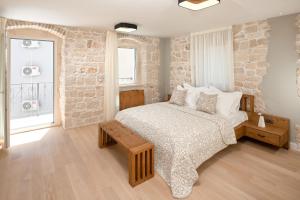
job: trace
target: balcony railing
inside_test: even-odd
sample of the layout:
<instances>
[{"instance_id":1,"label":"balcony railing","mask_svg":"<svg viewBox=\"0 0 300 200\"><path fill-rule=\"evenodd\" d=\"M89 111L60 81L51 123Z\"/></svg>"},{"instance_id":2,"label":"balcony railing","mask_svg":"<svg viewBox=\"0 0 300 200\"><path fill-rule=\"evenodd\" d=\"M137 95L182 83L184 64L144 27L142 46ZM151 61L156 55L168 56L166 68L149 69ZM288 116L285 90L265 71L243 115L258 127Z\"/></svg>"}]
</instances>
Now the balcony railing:
<instances>
[{"instance_id":1,"label":"balcony railing","mask_svg":"<svg viewBox=\"0 0 300 200\"><path fill-rule=\"evenodd\" d=\"M134 78L132 77L121 77L123 78L119 77L119 83L120 85L125 84L134 83Z\"/></svg>"},{"instance_id":2,"label":"balcony railing","mask_svg":"<svg viewBox=\"0 0 300 200\"><path fill-rule=\"evenodd\" d=\"M54 105L53 106L54 99L53 86L53 82L42 82L38 83L29 83L11 84L10 97L10 108L11 118L13 119L32 116L35 116L43 114L53 113ZM29 102L37 102L38 105L34 105L37 107L25 109ZM26 106L24 104L27 102Z\"/></svg>"}]
</instances>

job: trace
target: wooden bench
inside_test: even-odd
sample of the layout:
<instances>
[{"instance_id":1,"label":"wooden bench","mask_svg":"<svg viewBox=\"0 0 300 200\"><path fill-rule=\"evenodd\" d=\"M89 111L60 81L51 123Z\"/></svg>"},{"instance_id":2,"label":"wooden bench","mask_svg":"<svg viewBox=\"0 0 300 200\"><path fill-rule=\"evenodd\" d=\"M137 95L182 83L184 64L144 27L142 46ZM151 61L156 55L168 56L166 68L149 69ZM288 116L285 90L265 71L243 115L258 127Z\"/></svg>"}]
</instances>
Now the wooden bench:
<instances>
[{"instance_id":1,"label":"wooden bench","mask_svg":"<svg viewBox=\"0 0 300 200\"><path fill-rule=\"evenodd\" d=\"M147 180L154 176L154 145L148 142L144 139L132 131L128 128L124 126L119 122L114 120L108 122L99 124L99 147L102 148L119 143L127 151L128 157L128 162L129 182L132 187L142 183Z\"/></svg>"}]
</instances>

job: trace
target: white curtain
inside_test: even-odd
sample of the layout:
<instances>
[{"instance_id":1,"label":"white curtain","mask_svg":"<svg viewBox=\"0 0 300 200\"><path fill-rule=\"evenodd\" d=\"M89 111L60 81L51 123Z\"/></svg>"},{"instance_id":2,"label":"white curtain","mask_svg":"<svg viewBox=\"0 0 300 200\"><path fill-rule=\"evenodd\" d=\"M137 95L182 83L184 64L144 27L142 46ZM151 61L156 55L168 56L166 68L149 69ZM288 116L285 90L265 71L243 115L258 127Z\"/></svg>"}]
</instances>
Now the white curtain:
<instances>
[{"instance_id":1,"label":"white curtain","mask_svg":"<svg viewBox=\"0 0 300 200\"><path fill-rule=\"evenodd\" d=\"M112 120L117 112L118 112L118 108L119 102L118 104L119 90L118 68L118 56L117 52L118 46L118 42L117 33L110 31L107 32L106 40L105 61L105 66L104 87L104 120L107 121Z\"/></svg>"},{"instance_id":2,"label":"white curtain","mask_svg":"<svg viewBox=\"0 0 300 200\"><path fill-rule=\"evenodd\" d=\"M234 89L234 77L233 54L233 41L232 30L233 29L229 28L212 31L199 33L192 33L191 38L191 69L192 81L193 85L198 86L214 86L220 89L225 91L229 91Z\"/></svg>"},{"instance_id":3,"label":"white curtain","mask_svg":"<svg viewBox=\"0 0 300 200\"><path fill-rule=\"evenodd\" d=\"M3 146L5 141L6 127L6 114L5 107L6 103L5 90L6 86L5 77L5 67L6 61L5 50L6 52L5 43L5 29L6 19L0 17L0 150L2 145L3 148Z\"/></svg>"}]
</instances>

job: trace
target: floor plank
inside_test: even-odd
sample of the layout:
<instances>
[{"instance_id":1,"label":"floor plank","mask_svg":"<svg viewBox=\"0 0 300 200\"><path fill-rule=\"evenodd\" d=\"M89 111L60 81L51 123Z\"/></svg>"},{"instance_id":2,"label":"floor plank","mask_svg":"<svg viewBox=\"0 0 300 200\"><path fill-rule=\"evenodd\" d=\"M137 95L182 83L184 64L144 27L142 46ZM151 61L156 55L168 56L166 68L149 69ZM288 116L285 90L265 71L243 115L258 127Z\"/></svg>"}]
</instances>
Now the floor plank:
<instances>
[{"instance_id":1,"label":"floor plank","mask_svg":"<svg viewBox=\"0 0 300 200\"><path fill-rule=\"evenodd\" d=\"M103 199L108 200L141 200L164 199L173 199L169 188L157 173L154 178L134 188L129 185L127 170L127 156L123 153L118 145L100 150L97 145L97 126L90 126L75 129L65 130L59 127L47 129L45 134L40 140L14 146L8 151L0 153L0 199L11 200L19 199L28 200L47 200L51 199L60 200L83 200ZM238 144L229 147L206 162L198 169L199 181L195 184L192 194L186 199L221 199L264 199L269 200L284 199L295 200L300 198L300 154L282 149L275 149L252 141L242 140Z\"/></svg>"}]
</instances>

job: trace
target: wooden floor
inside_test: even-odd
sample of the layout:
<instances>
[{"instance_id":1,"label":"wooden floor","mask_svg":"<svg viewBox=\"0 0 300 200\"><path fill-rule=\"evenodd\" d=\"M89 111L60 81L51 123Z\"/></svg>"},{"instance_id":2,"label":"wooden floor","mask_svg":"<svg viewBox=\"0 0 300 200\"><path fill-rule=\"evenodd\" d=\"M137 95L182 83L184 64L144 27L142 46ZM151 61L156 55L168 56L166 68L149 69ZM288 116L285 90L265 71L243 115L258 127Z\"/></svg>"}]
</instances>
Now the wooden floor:
<instances>
[{"instance_id":1,"label":"wooden floor","mask_svg":"<svg viewBox=\"0 0 300 200\"><path fill-rule=\"evenodd\" d=\"M100 150L97 146L97 130L95 125L71 130L64 130L60 128L51 128L40 141L20 145L13 147L7 152L0 153L0 200L7 200L30 200L42 200L46 199L61 200L73 199L80 200L88 200L101 199L105 200L132 199L143 200L172 199L169 188L157 173L154 178L141 185L133 188L128 184L127 163L126 155L122 154L118 146L108 148ZM278 150L244 140L237 145L229 147L212 158L198 169L199 177L199 182L195 185L192 193L188 199L207 199L212 200L217 199L268 199L273 200L277 199L292 200L300 200L300 154L282 149Z\"/></svg>"}]
</instances>

